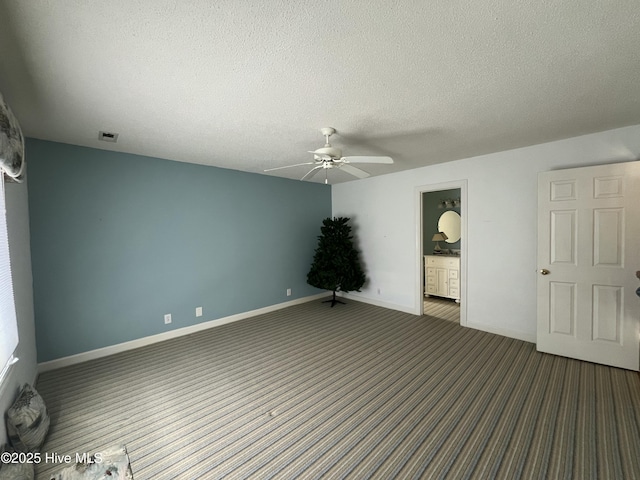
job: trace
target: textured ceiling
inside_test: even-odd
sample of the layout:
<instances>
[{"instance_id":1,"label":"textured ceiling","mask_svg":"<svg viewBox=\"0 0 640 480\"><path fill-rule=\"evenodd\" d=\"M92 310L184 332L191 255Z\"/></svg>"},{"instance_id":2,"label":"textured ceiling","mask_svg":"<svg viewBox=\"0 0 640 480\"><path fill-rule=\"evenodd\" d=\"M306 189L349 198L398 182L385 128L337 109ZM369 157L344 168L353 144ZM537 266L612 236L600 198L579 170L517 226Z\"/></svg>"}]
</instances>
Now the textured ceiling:
<instances>
[{"instance_id":1,"label":"textured ceiling","mask_svg":"<svg viewBox=\"0 0 640 480\"><path fill-rule=\"evenodd\" d=\"M82 0L0 0L0 88L29 137L260 173L265 169L312 160L307 152L323 145L320 127L333 126L339 131L331 140L347 155L389 155L395 159L395 165L368 165L361 167L375 175L640 123L640 7L637 0L453 0L361 1L116 0L97 2ZM121 134L116 145L97 141L100 129ZM309 170L304 166L271 173L297 179ZM343 172L331 171L331 183L354 179Z\"/></svg>"}]
</instances>

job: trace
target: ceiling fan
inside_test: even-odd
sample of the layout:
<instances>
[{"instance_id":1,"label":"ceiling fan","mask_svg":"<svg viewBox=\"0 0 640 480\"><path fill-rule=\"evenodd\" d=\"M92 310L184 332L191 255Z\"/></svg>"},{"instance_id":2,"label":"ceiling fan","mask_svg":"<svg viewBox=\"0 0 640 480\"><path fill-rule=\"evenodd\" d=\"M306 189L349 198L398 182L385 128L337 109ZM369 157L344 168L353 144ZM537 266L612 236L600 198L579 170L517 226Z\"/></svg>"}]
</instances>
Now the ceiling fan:
<instances>
[{"instance_id":1,"label":"ceiling fan","mask_svg":"<svg viewBox=\"0 0 640 480\"><path fill-rule=\"evenodd\" d=\"M342 156L342 150L331 145L329 141L330 136L337 132L332 127L321 128L321 132L325 139L325 143L324 147L308 152L314 154L314 161L263 170L266 172L288 168L307 165L313 165L313 168L300 179L305 180L312 178L315 175L322 169L325 171L325 184L328 184L328 170L334 168L340 169L358 178L365 178L371 176L367 172L351 165L355 163L386 164L393 164L393 158L386 156Z\"/></svg>"}]
</instances>

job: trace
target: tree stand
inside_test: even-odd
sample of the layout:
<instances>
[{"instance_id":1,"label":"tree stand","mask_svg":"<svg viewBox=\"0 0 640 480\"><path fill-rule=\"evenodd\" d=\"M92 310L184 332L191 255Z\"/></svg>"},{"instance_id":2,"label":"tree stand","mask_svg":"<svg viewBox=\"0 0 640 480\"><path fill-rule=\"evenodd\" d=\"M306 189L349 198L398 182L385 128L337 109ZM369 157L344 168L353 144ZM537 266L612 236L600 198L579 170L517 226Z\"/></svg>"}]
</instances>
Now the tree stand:
<instances>
[{"instance_id":1,"label":"tree stand","mask_svg":"<svg viewBox=\"0 0 640 480\"><path fill-rule=\"evenodd\" d=\"M321 302L323 303L327 303L331 302L331 307L333 307L336 303L345 304L347 304L346 303L336 299L336 291L333 291L333 295L332 299Z\"/></svg>"}]
</instances>

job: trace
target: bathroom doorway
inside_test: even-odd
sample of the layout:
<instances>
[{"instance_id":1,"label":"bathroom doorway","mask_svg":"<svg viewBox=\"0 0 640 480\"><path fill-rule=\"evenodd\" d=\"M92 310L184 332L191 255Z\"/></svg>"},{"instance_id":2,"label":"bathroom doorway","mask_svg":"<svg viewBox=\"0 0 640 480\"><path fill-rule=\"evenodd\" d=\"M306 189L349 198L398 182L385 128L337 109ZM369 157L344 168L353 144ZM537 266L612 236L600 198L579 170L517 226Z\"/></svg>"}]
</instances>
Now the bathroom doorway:
<instances>
[{"instance_id":1,"label":"bathroom doorway","mask_svg":"<svg viewBox=\"0 0 640 480\"><path fill-rule=\"evenodd\" d=\"M466 325L466 181L419 187L419 237L418 242L419 286L420 312L424 315Z\"/></svg>"}]
</instances>

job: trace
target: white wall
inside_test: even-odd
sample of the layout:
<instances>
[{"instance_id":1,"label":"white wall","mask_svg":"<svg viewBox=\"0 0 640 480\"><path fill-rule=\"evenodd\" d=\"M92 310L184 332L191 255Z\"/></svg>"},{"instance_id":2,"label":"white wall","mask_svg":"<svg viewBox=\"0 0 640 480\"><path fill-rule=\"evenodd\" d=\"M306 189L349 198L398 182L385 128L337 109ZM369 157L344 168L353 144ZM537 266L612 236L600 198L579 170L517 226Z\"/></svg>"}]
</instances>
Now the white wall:
<instances>
[{"instance_id":1,"label":"white wall","mask_svg":"<svg viewBox=\"0 0 640 480\"><path fill-rule=\"evenodd\" d=\"M467 226L467 326L534 342L536 330L536 246L537 174L542 171L640 159L640 125L456 161L332 186L332 215L351 217L358 243L369 280L361 293L349 294L362 300L418 314L416 307L419 303L416 276L418 257L416 210L419 206L418 187L467 179L468 185Z\"/></svg>"},{"instance_id":2,"label":"white wall","mask_svg":"<svg viewBox=\"0 0 640 480\"><path fill-rule=\"evenodd\" d=\"M31 383L35 381L37 370L35 336L32 277L30 247L27 183L21 184L6 183L7 222L11 263L18 324L19 344L17 349L18 363L13 366L8 377L0 389L0 444L6 443L6 430L4 422L4 413L14 400L21 385L25 383Z\"/></svg>"}]
</instances>

